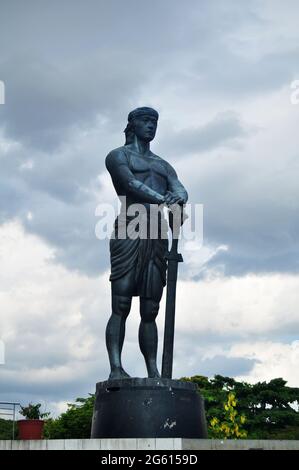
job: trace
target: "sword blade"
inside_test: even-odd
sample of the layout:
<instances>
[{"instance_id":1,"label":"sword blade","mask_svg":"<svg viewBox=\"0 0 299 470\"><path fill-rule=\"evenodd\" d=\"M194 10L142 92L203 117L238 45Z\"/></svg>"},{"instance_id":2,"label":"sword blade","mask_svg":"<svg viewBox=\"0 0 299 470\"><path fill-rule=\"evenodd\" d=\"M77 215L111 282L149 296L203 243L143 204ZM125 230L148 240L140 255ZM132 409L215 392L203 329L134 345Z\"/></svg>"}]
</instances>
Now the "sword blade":
<instances>
[{"instance_id":1,"label":"sword blade","mask_svg":"<svg viewBox=\"0 0 299 470\"><path fill-rule=\"evenodd\" d=\"M170 210L169 215L169 225L173 235L171 247L171 250L167 252L165 258L168 260L167 275L166 309L165 314L164 339L162 361L162 377L168 378L172 378L173 360L174 339L175 317L176 291L178 268L178 263L183 261L182 255L178 251L178 242L179 228L182 223L182 213L180 209L176 212L175 216L179 218L174 225L174 215ZM181 222L178 224L178 220Z\"/></svg>"},{"instance_id":2,"label":"sword blade","mask_svg":"<svg viewBox=\"0 0 299 470\"><path fill-rule=\"evenodd\" d=\"M176 291L177 278L178 266L178 261L173 260L169 260L168 263L167 283L166 306L165 320L164 335L164 343L162 361L162 377L168 378L172 378L173 359L174 339L175 317Z\"/></svg>"}]
</instances>

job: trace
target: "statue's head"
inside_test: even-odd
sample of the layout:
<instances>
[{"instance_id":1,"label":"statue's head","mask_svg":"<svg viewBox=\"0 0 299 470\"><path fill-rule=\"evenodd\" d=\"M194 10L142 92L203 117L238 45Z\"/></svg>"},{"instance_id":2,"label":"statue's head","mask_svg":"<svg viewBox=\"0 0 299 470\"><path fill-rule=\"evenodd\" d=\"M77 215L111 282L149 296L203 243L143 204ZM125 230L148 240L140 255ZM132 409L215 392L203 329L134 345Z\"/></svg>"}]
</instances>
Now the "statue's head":
<instances>
[{"instance_id":1,"label":"statue's head","mask_svg":"<svg viewBox=\"0 0 299 470\"><path fill-rule=\"evenodd\" d=\"M125 146L131 143L134 141L134 136L136 136L142 140L148 142L152 141L154 138L156 133L158 118L159 116L157 111L152 108L148 107L141 107L135 109L129 113L128 118L128 123L126 129L124 130L126 138Z\"/></svg>"}]
</instances>

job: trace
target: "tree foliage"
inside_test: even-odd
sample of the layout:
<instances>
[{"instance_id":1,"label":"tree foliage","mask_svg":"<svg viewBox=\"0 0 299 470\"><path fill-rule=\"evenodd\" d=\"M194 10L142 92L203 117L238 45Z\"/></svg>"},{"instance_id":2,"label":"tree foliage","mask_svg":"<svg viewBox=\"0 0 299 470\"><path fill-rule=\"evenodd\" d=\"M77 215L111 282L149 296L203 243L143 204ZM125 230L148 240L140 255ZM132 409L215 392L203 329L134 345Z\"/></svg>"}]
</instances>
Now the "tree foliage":
<instances>
[{"instance_id":1,"label":"tree foliage","mask_svg":"<svg viewBox=\"0 0 299 470\"><path fill-rule=\"evenodd\" d=\"M299 393L299 389L286 386L286 381L281 378L275 378L268 382L259 382L255 384L251 384L244 382L239 382L232 378L217 375L212 379L202 376L196 376L183 379L196 383L200 392L205 400L205 406L208 424L214 418L218 419L221 423L225 418L225 411L223 408L228 392L232 392L236 396L238 401L236 409L239 414L245 416L246 420L244 428L247 432L247 437L253 439L257 438L270 439L299 439L299 414L298 409ZM213 433L210 428L210 435Z\"/></svg>"},{"instance_id":2,"label":"tree foliage","mask_svg":"<svg viewBox=\"0 0 299 470\"><path fill-rule=\"evenodd\" d=\"M45 438L52 439L86 438L90 438L91 425L94 402L94 395L91 395L86 398L77 398L73 404L68 404L68 408L66 412L62 413L61 416L56 419L50 419L46 421L44 433Z\"/></svg>"},{"instance_id":3,"label":"tree foliage","mask_svg":"<svg viewBox=\"0 0 299 470\"><path fill-rule=\"evenodd\" d=\"M13 421L9 419L0 419L0 440L8 440L12 439L13 425ZM17 433L17 426L15 422L15 429L14 436L16 439Z\"/></svg>"}]
</instances>

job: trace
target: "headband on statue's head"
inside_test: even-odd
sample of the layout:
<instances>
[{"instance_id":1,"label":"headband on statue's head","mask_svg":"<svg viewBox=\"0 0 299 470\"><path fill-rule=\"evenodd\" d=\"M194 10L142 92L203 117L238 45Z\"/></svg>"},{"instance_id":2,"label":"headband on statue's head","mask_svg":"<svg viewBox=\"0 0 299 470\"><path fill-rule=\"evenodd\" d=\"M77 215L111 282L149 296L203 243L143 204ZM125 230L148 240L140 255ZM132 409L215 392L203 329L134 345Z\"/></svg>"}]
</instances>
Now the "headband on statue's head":
<instances>
[{"instance_id":1,"label":"headband on statue's head","mask_svg":"<svg viewBox=\"0 0 299 470\"><path fill-rule=\"evenodd\" d=\"M128 122L130 122L135 118L137 118L145 115L153 117L158 120L159 116L158 112L152 108L148 107L140 107L131 111L128 116Z\"/></svg>"}]
</instances>

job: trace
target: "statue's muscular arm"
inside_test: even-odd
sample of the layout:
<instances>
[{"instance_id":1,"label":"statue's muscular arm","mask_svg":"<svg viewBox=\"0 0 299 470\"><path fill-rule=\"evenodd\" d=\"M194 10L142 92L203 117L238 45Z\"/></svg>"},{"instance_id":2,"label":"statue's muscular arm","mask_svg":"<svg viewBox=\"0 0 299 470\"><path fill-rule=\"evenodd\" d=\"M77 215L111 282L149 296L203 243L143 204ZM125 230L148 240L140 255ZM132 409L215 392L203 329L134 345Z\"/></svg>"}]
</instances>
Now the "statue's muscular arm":
<instances>
[{"instance_id":1,"label":"statue's muscular arm","mask_svg":"<svg viewBox=\"0 0 299 470\"><path fill-rule=\"evenodd\" d=\"M184 204L187 202L188 198L188 194L185 188L181 182L179 180L176 172L172 166L167 162L168 180L168 191L174 199L176 199L178 203L180 203ZM167 201L167 196L166 198L166 203Z\"/></svg>"},{"instance_id":2,"label":"statue's muscular arm","mask_svg":"<svg viewBox=\"0 0 299 470\"><path fill-rule=\"evenodd\" d=\"M125 154L120 150L117 149L110 152L107 156L105 161L107 170L108 170L112 178L113 182L117 182L122 188L126 196L133 196L136 201L140 203L161 204L165 202L165 197L152 189L141 181L136 178L129 168Z\"/></svg>"}]
</instances>

